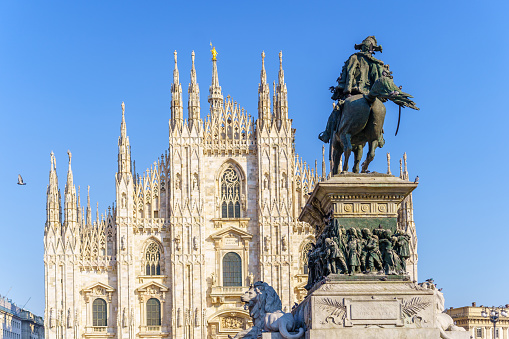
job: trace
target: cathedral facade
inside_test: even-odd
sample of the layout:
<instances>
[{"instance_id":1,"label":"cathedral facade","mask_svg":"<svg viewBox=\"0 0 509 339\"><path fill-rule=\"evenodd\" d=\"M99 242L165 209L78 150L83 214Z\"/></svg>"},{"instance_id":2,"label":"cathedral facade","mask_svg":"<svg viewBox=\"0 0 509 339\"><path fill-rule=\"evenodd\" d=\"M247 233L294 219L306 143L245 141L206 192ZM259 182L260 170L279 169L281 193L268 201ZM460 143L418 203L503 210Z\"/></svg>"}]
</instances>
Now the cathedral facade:
<instances>
[{"instance_id":1,"label":"cathedral facade","mask_svg":"<svg viewBox=\"0 0 509 339\"><path fill-rule=\"evenodd\" d=\"M203 121L200 112L200 96L193 59L188 104L188 117L184 120L182 93L175 51L169 131L169 146L151 168L141 175L136 174L132 165L124 103L122 107L121 133L118 142L118 171L115 175L116 187L116 204L93 220L89 194L85 208L73 182L70 151L63 201L59 190L55 158L52 153L47 198L47 218L44 235L45 291L46 296L45 317L46 338L179 338L226 338L251 325L251 320L239 297L255 281L262 280L274 287L287 311L304 298L307 279L307 253L314 239L313 227L297 219L315 183L326 179L325 160L320 175L316 167L312 169L296 155L294 143L295 130L289 117L287 94L281 55L278 81L271 96L264 65L264 53L258 93L258 116L256 120L228 96L224 98L219 82L216 55L212 59L212 81L208 94L209 111ZM399 226L414 232L411 195L400 209ZM399 175L408 178L406 166ZM416 264L416 240L412 244Z\"/></svg>"}]
</instances>

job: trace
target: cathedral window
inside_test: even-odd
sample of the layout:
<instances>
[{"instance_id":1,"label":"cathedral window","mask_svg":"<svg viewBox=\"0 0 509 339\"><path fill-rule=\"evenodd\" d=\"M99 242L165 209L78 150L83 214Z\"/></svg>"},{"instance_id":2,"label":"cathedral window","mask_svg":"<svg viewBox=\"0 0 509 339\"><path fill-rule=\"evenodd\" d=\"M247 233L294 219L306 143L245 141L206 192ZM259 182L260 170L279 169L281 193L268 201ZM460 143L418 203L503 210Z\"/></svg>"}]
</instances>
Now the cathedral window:
<instances>
[{"instance_id":1,"label":"cathedral window","mask_svg":"<svg viewBox=\"0 0 509 339\"><path fill-rule=\"evenodd\" d=\"M147 301L146 307L147 317L147 326L161 326L161 309L159 300L155 299L156 298L152 298Z\"/></svg>"},{"instance_id":2,"label":"cathedral window","mask_svg":"<svg viewBox=\"0 0 509 339\"><path fill-rule=\"evenodd\" d=\"M234 252L228 252L223 258L223 286L242 286L242 264L240 256Z\"/></svg>"},{"instance_id":3,"label":"cathedral window","mask_svg":"<svg viewBox=\"0 0 509 339\"><path fill-rule=\"evenodd\" d=\"M240 218L240 180L238 175L233 166L229 166L224 172L221 178L221 214L222 218Z\"/></svg>"},{"instance_id":4,"label":"cathedral window","mask_svg":"<svg viewBox=\"0 0 509 339\"><path fill-rule=\"evenodd\" d=\"M308 274L308 253L312 248L312 244L313 243L309 242L303 247L301 254L301 260L304 274Z\"/></svg>"},{"instance_id":5,"label":"cathedral window","mask_svg":"<svg viewBox=\"0 0 509 339\"><path fill-rule=\"evenodd\" d=\"M98 298L94 300L93 305L93 326L107 326L107 315L106 304L105 300L101 299L102 298Z\"/></svg>"},{"instance_id":6,"label":"cathedral window","mask_svg":"<svg viewBox=\"0 0 509 339\"><path fill-rule=\"evenodd\" d=\"M145 258L145 274L154 276L155 275L161 275L160 260L161 258L159 246L153 241L146 249Z\"/></svg>"}]
</instances>

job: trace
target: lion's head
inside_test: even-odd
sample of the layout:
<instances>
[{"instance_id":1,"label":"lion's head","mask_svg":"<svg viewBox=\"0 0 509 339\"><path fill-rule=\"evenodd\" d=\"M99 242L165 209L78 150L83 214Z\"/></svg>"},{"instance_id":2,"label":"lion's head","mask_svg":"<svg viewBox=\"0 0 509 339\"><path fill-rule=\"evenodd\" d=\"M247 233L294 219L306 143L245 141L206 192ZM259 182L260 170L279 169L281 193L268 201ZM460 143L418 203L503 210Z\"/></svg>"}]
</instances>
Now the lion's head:
<instances>
[{"instance_id":1,"label":"lion's head","mask_svg":"<svg viewBox=\"0 0 509 339\"><path fill-rule=\"evenodd\" d=\"M264 317L266 313L272 313L282 309L282 305L281 300L273 288L266 283L261 281L258 281L252 285L248 291L241 297L241 300L246 303L247 308L249 308L250 314L256 326L257 322L258 324L258 320Z\"/></svg>"}]
</instances>

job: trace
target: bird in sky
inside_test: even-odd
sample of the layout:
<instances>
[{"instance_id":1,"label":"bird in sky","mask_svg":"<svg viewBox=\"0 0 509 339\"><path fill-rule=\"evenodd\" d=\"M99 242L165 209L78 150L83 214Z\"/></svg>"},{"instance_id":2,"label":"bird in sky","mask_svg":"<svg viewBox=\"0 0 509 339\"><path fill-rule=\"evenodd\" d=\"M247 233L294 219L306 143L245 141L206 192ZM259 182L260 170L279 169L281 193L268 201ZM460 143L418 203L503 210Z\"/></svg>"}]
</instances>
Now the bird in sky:
<instances>
[{"instance_id":1,"label":"bird in sky","mask_svg":"<svg viewBox=\"0 0 509 339\"><path fill-rule=\"evenodd\" d=\"M23 179L19 173L18 176L18 180L17 184L20 185L25 185L27 184L23 182Z\"/></svg>"}]
</instances>

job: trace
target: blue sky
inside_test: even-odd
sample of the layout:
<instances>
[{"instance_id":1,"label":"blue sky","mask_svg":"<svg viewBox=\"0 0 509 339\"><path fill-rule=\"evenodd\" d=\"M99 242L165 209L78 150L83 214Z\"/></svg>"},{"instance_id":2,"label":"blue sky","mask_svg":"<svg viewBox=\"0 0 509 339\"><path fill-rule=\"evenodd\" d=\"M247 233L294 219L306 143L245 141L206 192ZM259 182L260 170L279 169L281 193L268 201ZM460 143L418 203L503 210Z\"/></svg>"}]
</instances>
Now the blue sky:
<instances>
[{"instance_id":1,"label":"blue sky","mask_svg":"<svg viewBox=\"0 0 509 339\"><path fill-rule=\"evenodd\" d=\"M120 103L125 100L127 128L138 173L151 165L168 146L168 125L174 49L178 52L180 76L186 103L192 49L196 54L197 76L201 92L202 119L208 111L207 96L211 79L210 40L218 50L219 81L224 91L256 117L261 50L265 50L268 81L277 80L278 52L282 50L289 101L289 114L296 129L296 151L310 163L321 159L321 143L316 137L323 129L332 104L328 87L334 84L344 62L366 36L375 35L384 52L376 56L391 66L395 83L414 96L420 111L404 110L399 133L396 138L397 107L389 102L385 126L386 144L370 167L375 171L385 172L385 152L391 152L393 174L398 172L398 159L407 151L410 176L420 175L420 184L414 195L415 218L419 240L419 280L432 277L445 292L446 306L464 306L473 301L486 305L509 303L507 291L508 269L507 175L508 161L504 153L509 120L505 103L508 71L508 2L499 1L391 1L317 1L195 2L75 1L1 1L0 6L0 181L0 237L0 294L7 294L22 306L31 296L27 307L42 316L44 308L43 234L45 219L45 199L51 151L55 152L60 185L63 192L67 165L67 148L73 153L74 182L82 187L82 199L89 184L93 203L98 200L101 213L114 201L117 146L121 116ZM28 185L16 186L17 173L21 173Z\"/></svg>"}]
</instances>

